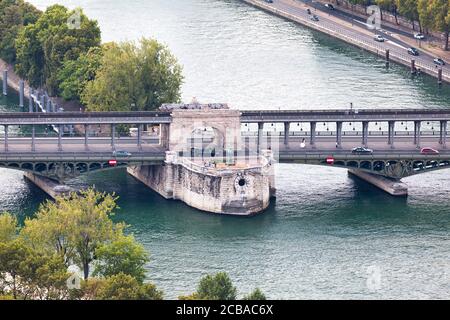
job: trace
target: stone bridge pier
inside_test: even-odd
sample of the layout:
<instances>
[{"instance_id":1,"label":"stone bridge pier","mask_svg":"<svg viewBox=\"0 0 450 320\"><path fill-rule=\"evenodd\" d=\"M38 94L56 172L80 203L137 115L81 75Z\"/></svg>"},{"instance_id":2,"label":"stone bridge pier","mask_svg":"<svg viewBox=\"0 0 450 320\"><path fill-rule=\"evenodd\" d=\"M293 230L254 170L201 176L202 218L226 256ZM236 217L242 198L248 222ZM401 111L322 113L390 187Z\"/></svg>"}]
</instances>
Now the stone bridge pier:
<instances>
[{"instance_id":1,"label":"stone bridge pier","mask_svg":"<svg viewBox=\"0 0 450 320\"><path fill-rule=\"evenodd\" d=\"M241 215L254 215L269 207L271 197L275 195L274 172L274 161L272 153L268 150L263 154L256 154L242 157L241 116L239 110L231 110L225 105L214 104L208 105L193 104L191 105L165 105L161 107L163 111L171 110L172 123L161 125L161 142L167 147L166 158L163 165L145 165L128 167L128 173L167 199L180 200L191 206L200 210L218 214Z\"/></svg>"}]
</instances>

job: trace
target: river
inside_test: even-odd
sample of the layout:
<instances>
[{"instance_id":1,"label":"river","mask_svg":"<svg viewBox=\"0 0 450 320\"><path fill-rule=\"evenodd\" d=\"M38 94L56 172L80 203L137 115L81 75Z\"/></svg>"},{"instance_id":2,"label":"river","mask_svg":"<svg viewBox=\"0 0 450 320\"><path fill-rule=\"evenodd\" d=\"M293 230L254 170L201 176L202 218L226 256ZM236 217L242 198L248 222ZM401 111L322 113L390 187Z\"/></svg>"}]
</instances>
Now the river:
<instances>
[{"instance_id":1,"label":"river","mask_svg":"<svg viewBox=\"0 0 450 320\"><path fill-rule=\"evenodd\" d=\"M257 286L273 299L347 298L354 299L447 298L450 293L450 197L450 171L439 171L405 179L410 188L410 196L406 199L395 199L372 187L348 177L347 172L341 169L300 165L277 165L277 181L278 197L267 211L257 217L243 218L210 215L194 210L180 202L166 201L122 171L99 173L72 181L75 186L95 185L99 189L118 193L120 208L114 219L130 224L129 229L151 254L148 270L149 277L171 298L192 292L202 275L219 271L228 271L242 296ZM383 61L365 52L233 0L135 0L125 1L103 0L60 0L61 4L71 7L81 6L89 16L99 21L104 41L136 40L143 36L154 37L167 44L184 68L183 100L189 102L193 97L202 102L228 102L232 108L249 109L325 109L348 108L350 101L358 108L450 108L450 86L437 87L435 79L425 77L411 78L408 69L394 65L386 69ZM20 172L1 169L0 174L0 211L8 210L22 217L30 216L46 198L45 194L25 181ZM5 110L17 109L17 96L0 97L0 109ZM57 1L33 0L33 4L42 9Z\"/></svg>"}]
</instances>

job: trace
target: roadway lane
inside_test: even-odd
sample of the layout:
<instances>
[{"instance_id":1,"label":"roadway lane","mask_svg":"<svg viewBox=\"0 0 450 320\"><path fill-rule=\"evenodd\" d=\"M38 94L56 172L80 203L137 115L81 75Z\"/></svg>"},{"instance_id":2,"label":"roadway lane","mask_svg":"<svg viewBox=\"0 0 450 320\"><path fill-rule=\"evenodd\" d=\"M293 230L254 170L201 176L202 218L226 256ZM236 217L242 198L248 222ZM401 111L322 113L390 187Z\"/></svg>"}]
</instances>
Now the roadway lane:
<instances>
[{"instance_id":1,"label":"roadway lane","mask_svg":"<svg viewBox=\"0 0 450 320\"><path fill-rule=\"evenodd\" d=\"M292 0L275 0L272 4L263 3L267 5L292 15L300 19L307 20L314 24L333 31L359 42L362 42L378 50L382 55L388 48L390 51L392 56L396 56L407 61L416 60L416 65L419 67L424 67L430 70L437 70L436 66L433 61L434 57L423 53L419 56L412 56L408 55L407 50L408 45L390 37L388 42L380 43L373 40L374 31L362 30L356 27L346 27L334 21L327 16L333 12L326 12L321 9L314 12L319 18L319 21L315 22L311 21L309 16L304 8L294 4ZM446 77L450 77L450 65L443 66L443 72Z\"/></svg>"}]
</instances>

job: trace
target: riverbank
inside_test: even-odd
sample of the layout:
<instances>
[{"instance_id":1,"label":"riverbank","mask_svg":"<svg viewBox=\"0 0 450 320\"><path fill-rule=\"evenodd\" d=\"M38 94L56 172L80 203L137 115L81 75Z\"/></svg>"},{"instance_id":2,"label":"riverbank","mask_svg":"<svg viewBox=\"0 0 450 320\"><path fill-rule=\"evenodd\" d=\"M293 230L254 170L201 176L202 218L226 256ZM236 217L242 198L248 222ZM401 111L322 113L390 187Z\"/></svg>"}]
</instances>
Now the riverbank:
<instances>
[{"instance_id":1,"label":"riverbank","mask_svg":"<svg viewBox=\"0 0 450 320\"><path fill-rule=\"evenodd\" d=\"M14 66L1 59L0 60L0 71L7 70L8 72L8 86L17 92L19 92L19 83L21 79L14 71ZM62 98L58 97L50 97L52 104L64 109L64 111L75 112L83 111L86 109L79 102L75 101L67 101ZM24 92L25 98L29 99L30 93L30 87L27 81L25 81ZM3 72L0 72L0 78L3 78Z\"/></svg>"},{"instance_id":2,"label":"riverbank","mask_svg":"<svg viewBox=\"0 0 450 320\"><path fill-rule=\"evenodd\" d=\"M315 10L314 13L319 17L318 21L312 21L306 13L307 5L289 1L278 1L271 4L257 0L243 0L243 2L275 15L286 19L323 33L352 45L381 57L386 58L386 49L389 49L389 60L410 68L413 59L415 62L415 68L420 69L421 73L427 74L438 79L439 69L432 62L424 61L417 57L413 57L406 54L400 53L396 44L386 47L378 43L374 42L372 33L362 27L354 25L348 26L346 22L327 15L326 13ZM446 69L442 71L442 76L441 80L450 84L450 72Z\"/></svg>"}]
</instances>

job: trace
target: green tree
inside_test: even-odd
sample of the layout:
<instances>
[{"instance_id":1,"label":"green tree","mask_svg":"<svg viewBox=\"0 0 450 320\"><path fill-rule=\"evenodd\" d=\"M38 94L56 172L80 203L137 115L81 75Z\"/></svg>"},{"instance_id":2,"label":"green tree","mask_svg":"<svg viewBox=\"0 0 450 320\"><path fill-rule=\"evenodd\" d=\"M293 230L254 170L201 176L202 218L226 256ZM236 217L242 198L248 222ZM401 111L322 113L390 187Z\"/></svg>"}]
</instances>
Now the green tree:
<instances>
[{"instance_id":1,"label":"green tree","mask_svg":"<svg viewBox=\"0 0 450 320\"><path fill-rule=\"evenodd\" d=\"M394 16L396 20L397 25L398 24L397 7L397 5L396 0L375 0L375 3L382 9L391 12Z\"/></svg>"},{"instance_id":2,"label":"green tree","mask_svg":"<svg viewBox=\"0 0 450 320\"><path fill-rule=\"evenodd\" d=\"M418 0L396 0L396 2L398 9L400 15L405 17L409 19L412 23L413 28L415 31L415 26L414 22L418 20L420 24L418 8ZM419 27L421 32L422 31L421 24Z\"/></svg>"},{"instance_id":3,"label":"green tree","mask_svg":"<svg viewBox=\"0 0 450 320\"><path fill-rule=\"evenodd\" d=\"M100 46L100 30L96 21L90 20L84 15L81 9L77 9L70 11L62 5L54 5L49 7L39 18L36 22L21 29L16 41L17 60L16 69L17 73L22 77L28 79L32 86L36 86L45 85L50 95L54 95L58 94L59 85L58 74L65 61L70 60L76 60L83 53L88 52L89 48ZM71 19L78 20L74 26L70 24Z\"/></svg>"},{"instance_id":4,"label":"green tree","mask_svg":"<svg viewBox=\"0 0 450 320\"><path fill-rule=\"evenodd\" d=\"M163 300L163 292L157 289L155 285L150 283L141 283L132 276L120 273L104 279L90 279L83 284L84 298L95 300Z\"/></svg>"},{"instance_id":5,"label":"green tree","mask_svg":"<svg viewBox=\"0 0 450 320\"><path fill-rule=\"evenodd\" d=\"M0 243L5 243L13 240L16 238L18 229L17 220L14 216L8 213L4 213L0 215Z\"/></svg>"},{"instance_id":6,"label":"green tree","mask_svg":"<svg viewBox=\"0 0 450 320\"><path fill-rule=\"evenodd\" d=\"M127 111L131 110L138 111L158 109L162 103L178 102L180 98L180 90L183 79L182 70L176 59L170 52L167 47L159 43L155 40L141 39L138 46L132 42L110 45L104 52L101 65L96 74L95 80L88 82L82 96L82 101L90 111Z\"/></svg>"},{"instance_id":7,"label":"green tree","mask_svg":"<svg viewBox=\"0 0 450 320\"><path fill-rule=\"evenodd\" d=\"M149 261L147 253L142 245L136 242L133 236L124 236L112 242L102 245L98 247L95 253L97 261L93 274L95 276L109 277L120 273L131 276L141 283L145 280L146 275L145 264Z\"/></svg>"},{"instance_id":8,"label":"green tree","mask_svg":"<svg viewBox=\"0 0 450 320\"><path fill-rule=\"evenodd\" d=\"M41 12L31 5L21 0L0 0L0 58L1 58L10 63L14 63L16 58L15 41L19 32L23 27L36 22L39 17Z\"/></svg>"},{"instance_id":9,"label":"green tree","mask_svg":"<svg viewBox=\"0 0 450 320\"><path fill-rule=\"evenodd\" d=\"M419 18L422 25L424 27L438 32L442 32L444 36L444 43L443 47L445 51L449 49L450 22L450 0L418 0L418 8Z\"/></svg>"},{"instance_id":10,"label":"green tree","mask_svg":"<svg viewBox=\"0 0 450 320\"><path fill-rule=\"evenodd\" d=\"M197 289L196 296L198 299L205 300L236 300L237 292L236 288L233 285L231 280L228 275L224 272L220 272L214 275L207 275L201 279Z\"/></svg>"},{"instance_id":11,"label":"green tree","mask_svg":"<svg viewBox=\"0 0 450 320\"><path fill-rule=\"evenodd\" d=\"M73 193L67 197L58 197L54 202L48 201L40 207L34 219L27 219L21 233L24 238L36 246L42 247L49 252L55 252L63 258L67 266L75 263L83 270L85 279L89 278L90 263L94 260L96 248L109 241L122 237L124 226L120 224L114 224L110 218L116 208L116 198L111 195L98 192L93 189L89 189L78 193Z\"/></svg>"},{"instance_id":12,"label":"green tree","mask_svg":"<svg viewBox=\"0 0 450 320\"><path fill-rule=\"evenodd\" d=\"M82 53L77 60L66 60L58 73L58 77L60 94L65 100L75 100L80 101L81 94L88 82L94 80L97 71L101 64L102 48L98 47L91 47L87 53Z\"/></svg>"},{"instance_id":13,"label":"green tree","mask_svg":"<svg viewBox=\"0 0 450 320\"><path fill-rule=\"evenodd\" d=\"M243 300L254 300L252 301L261 300L267 300L267 299L263 292L258 288L255 289L255 290L248 295L243 298Z\"/></svg>"},{"instance_id":14,"label":"green tree","mask_svg":"<svg viewBox=\"0 0 450 320\"><path fill-rule=\"evenodd\" d=\"M20 239L15 240L7 243L0 243L0 295L9 295L16 299L63 299L69 295L69 290L66 285L66 281L69 275L63 261L60 256L54 255L48 255L32 248Z\"/></svg>"}]
</instances>

